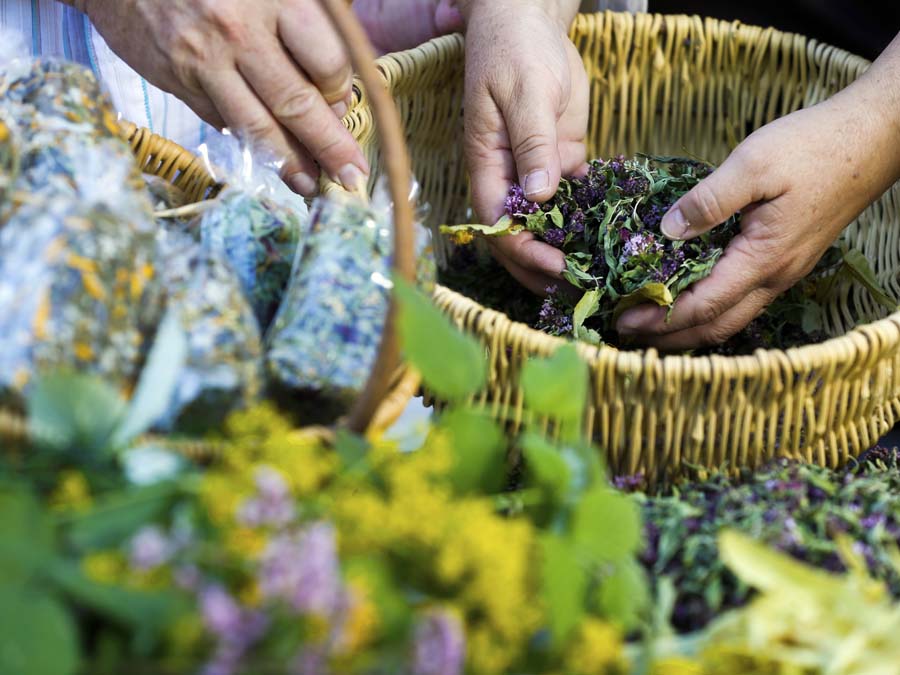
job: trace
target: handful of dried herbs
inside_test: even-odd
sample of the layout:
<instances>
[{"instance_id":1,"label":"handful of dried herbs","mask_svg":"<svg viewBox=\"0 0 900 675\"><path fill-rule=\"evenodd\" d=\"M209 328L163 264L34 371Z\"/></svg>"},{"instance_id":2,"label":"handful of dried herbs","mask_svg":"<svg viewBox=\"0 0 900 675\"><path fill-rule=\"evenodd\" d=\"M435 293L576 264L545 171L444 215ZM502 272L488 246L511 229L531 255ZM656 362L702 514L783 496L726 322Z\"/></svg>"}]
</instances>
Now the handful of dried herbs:
<instances>
[{"instance_id":1,"label":"handful of dried herbs","mask_svg":"<svg viewBox=\"0 0 900 675\"><path fill-rule=\"evenodd\" d=\"M457 267L445 276L453 288L504 312L509 305L531 325L552 335L570 336L589 343L616 342L615 323L624 311L638 304L650 302L670 308L683 290L708 276L741 226L738 213L709 232L689 241L671 241L659 230L663 214L715 167L694 159L640 155L632 159L593 160L585 177L562 180L555 196L544 205L528 201L519 185L512 186L505 201L506 215L493 225L458 225L441 228L459 243L470 243L474 235L497 237L528 231L565 254L564 284L549 288L542 305L533 300L534 312L523 311L522 293L510 291L507 283L499 294L507 299L500 303L484 285L483 276L491 269L468 254L456 254ZM730 354L748 352L761 347L785 347L826 338L821 304L840 275L862 283L877 301L893 310L897 303L884 292L861 253L836 246L828 252L805 283L799 285L774 302L767 313L717 351Z\"/></svg>"}]
</instances>

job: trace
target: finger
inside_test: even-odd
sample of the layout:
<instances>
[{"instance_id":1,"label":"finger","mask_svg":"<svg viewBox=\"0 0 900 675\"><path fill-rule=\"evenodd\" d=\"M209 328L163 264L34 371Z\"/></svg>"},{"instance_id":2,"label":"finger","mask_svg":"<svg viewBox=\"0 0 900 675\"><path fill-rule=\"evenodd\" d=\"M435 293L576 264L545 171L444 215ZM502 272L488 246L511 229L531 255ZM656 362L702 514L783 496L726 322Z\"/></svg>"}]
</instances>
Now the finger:
<instances>
[{"instance_id":1,"label":"finger","mask_svg":"<svg viewBox=\"0 0 900 675\"><path fill-rule=\"evenodd\" d=\"M499 249L491 247L491 251L493 256L516 280L526 288L538 296L545 297L551 288L558 286L561 283L559 279L541 272L527 269L523 267L507 256Z\"/></svg>"},{"instance_id":2,"label":"finger","mask_svg":"<svg viewBox=\"0 0 900 675\"><path fill-rule=\"evenodd\" d=\"M679 295L670 314L665 308L646 305L637 307L624 313L617 322L617 331L623 335L662 335L674 333L682 330L711 323L740 303L752 291L765 285L764 280L767 273L753 250L746 235L742 233L736 236L730 243L723 256L714 266L710 276L698 282Z\"/></svg>"},{"instance_id":3,"label":"finger","mask_svg":"<svg viewBox=\"0 0 900 675\"><path fill-rule=\"evenodd\" d=\"M298 70L296 65L281 47L269 44L250 51L238 62L238 68L259 98L272 113L275 119L297 138L310 154L334 180L338 181L347 189L356 189L369 170L365 157L355 140L319 92Z\"/></svg>"},{"instance_id":4,"label":"finger","mask_svg":"<svg viewBox=\"0 0 900 675\"><path fill-rule=\"evenodd\" d=\"M589 167L586 161L586 145L582 142L564 142L560 144L560 154L562 174L567 177L582 177L587 174Z\"/></svg>"},{"instance_id":5,"label":"finger","mask_svg":"<svg viewBox=\"0 0 900 675\"><path fill-rule=\"evenodd\" d=\"M748 205L765 197L761 182L763 178L756 173L748 151L739 147L716 169L676 202L664 216L661 222L661 230L668 238L676 240L690 239L708 231L726 220L732 215Z\"/></svg>"},{"instance_id":6,"label":"finger","mask_svg":"<svg viewBox=\"0 0 900 675\"><path fill-rule=\"evenodd\" d=\"M489 224L494 223L504 214L504 201L511 185L518 182L515 164L510 148L503 118L493 98L486 91L471 92L466 95L464 148L472 192L472 204L480 221Z\"/></svg>"},{"instance_id":7,"label":"finger","mask_svg":"<svg viewBox=\"0 0 900 675\"><path fill-rule=\"evenodd\" d=\"M761 314L778 294L767 289L758 289L751 293L738 304L710 323L659 336L651 336L639 341L663 351L680 351L705 346L721 344L740 331Z\"/></svg>"},{"instance_id":8,"label":"finger","mask_svg":"<svg viewBox=\"0 0 900 675\"><path fill-rule=\"evenodd\" d=\"M541 82L529 75L529 80L520 87L513 100L517 103L504 110L511 150L515 159L519 183L523 187L526 197L532 201L543 202L551 198L557 190L561 176L561 162L557 128L559 118L555 99L540 88Z\"/></svg>"},{"instance_id":9,"label":"finger","mask_svg":"<svg viewBox=\"0 0 900 675\"><path fill-rule=\"evenodd\" d=\"M190 93L180 93L179 98L202 120L213 127L220 130L227 126L227 124L208 96L204 95L202 92L198 94Z\"/></svg>"},{"instance_id":10,"label":"finger","mask_svg":"<svg viewBox=\"0 0 900 675\"><path fill-rule=\"evenodd\" d=\"M279 20L279 34L284 45L325 100L340 118L345 114L351 93L352 71L346 49L319 3L288 3Z\"/></svg>"},{"instance_id":11,"label":"finger","mask_svg":"<svg viewBox=\"0 0 900 675\"><path fill-rule=\"evenodd\" d=\"M460 10L455 0L440 0L437 8L435 11L435 26L439 34L443 35L455 32L461 32L464 28L464 21Z\"/></svg>"},{"instance_id":12,"label":"finger","mask_svg":"<svg viewBox=\"0 0 900 675\"><path fill-rule=\"evenodd\" d=\"M201 84L226 124L238 133L244 133L284 160L282 175L290 187L301 194L312 197L317 191L318 168L308 155L295 142L248 86L239 73L233 70L205 71L201 76Z\"/></svg>"},{"instance_id":13,"label":"finger","mask_svg":"<svg viewBox=\"0 0 900 675\"><path fill-rule=\"evenodd\" d=\"M516 235L488 238L489 246L528 271L535 272L553 278L558 281L562 278L562 272L566 269L565 257L562 251L536 238L529 232L524 232Z\"/></svg>"}]
</instances>

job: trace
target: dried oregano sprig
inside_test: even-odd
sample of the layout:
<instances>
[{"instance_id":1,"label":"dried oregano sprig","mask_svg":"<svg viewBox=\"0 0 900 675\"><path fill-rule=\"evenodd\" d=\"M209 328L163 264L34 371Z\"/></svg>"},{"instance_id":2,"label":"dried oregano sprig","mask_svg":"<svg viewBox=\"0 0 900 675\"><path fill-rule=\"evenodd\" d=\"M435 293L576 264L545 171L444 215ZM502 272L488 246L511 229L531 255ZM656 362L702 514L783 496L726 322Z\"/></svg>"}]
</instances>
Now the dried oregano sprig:
<instances>
[{"instance_id":1,"label":"dried oregano sprig","mask_svg":"<svg viewBox=\"0 0 900 675\"><path fill-rule=\"evenodd\" d=\"M627 160L621 156L608 161L593 160L585 177L562 180L556 195L542 206L526 199L520 186L512 186L506 200L506 216L490 228L480 225L444 227L444 231L464 238L475 231L492 237L527 230L565 253L566 267L563 277L582 294L573 300L567 292L551 287L537 326L552 334L568 334L598 344L625 309L646 301L670 307L679 293L696 281L708 276L730 239L737 233L739 216L733 216L712 231L688 242L671 242L660 233L660 221L670 206L713 170L710 165L690 159L641 156Z\"/></svg>"}]
</instances>

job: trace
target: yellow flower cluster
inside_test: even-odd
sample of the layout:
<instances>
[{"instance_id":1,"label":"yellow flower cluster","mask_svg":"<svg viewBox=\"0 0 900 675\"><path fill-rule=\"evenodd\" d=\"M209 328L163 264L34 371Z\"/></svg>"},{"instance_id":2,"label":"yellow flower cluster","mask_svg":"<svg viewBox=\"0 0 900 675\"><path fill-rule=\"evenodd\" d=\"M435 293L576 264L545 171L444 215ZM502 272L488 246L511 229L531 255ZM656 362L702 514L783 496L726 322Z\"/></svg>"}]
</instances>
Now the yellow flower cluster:
<instances>
[{"instance_id":1,"label":"yellow flower cluster","mask_svg":"<svg viewBox=\"0 0 900 675\"><path fill-rule=\"evenodd\" d=\"M627 672L628 666L624 653L622 637L618 630L610 624L590 617L582 623L567 650L565 661L566 672L575 675L592 675L598 673L606 674Z\"/></svg>"},{"instance_id":2,"label":"yellow flower cluster","mask_svg":"<svg viewBox=\"0 0 900 675\"><path fill-rule=\"evenodd\" d=\"M496 513L490 500L478 497L459 498L439 479L450 468L451 456L444 437L434 434L423 449L405 456L386 443L374 448L370 457L385 485L382 491L366 485L345 484L335 496L333 510L343 551L355 553L378 551L396 560L434 591L453 598L465 621L468 665L474 673L503 673L520 658L541 620L537 586L531 567L536 541L533 530L528 522L504 518Z\"/></svg>"},{"instance_id":3,"label":"yellow flower cluster","mask_svg":"<svg viewBox=\"0 0 900 675\"><path fill-rule=\"evenodd\" d=\"M92 503L89 484L85 476L82 472L74 470L67 470L61 472L55 489L49 498L49 504L52 509L60 511L82 511L88 509Z\"/></svg>"}]
</instances>

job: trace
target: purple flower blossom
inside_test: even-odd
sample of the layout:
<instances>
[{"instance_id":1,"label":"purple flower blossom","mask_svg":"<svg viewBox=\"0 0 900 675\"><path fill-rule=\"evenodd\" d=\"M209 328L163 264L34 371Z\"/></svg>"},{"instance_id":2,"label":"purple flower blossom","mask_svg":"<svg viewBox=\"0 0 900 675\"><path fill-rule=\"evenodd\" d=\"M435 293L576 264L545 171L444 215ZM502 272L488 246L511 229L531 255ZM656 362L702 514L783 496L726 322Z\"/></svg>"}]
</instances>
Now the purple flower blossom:
<instances>
[{"instance_id":1,"label":"purple flower blossom","mask_svg":"<svg viewBox=\"0 0 900 675\"><path fill-rule=\"evenodd\" d=\"M585 216L583 210L577 209L570 216L566 225L566 229L573 234L581 234L584 232L585 222Z\"/></svg>"},{"instance_id":2,"label":"purple flower blossom","mask_svg":"<svg viewBox=\"0 0 900 675\"><path fill-rule=\"evenodd\" d=\"M519 216L526 216L540 211L540 205L526 198L523 189L520 185L516 184L511 186L505 201L505 208L507 215L512 217Z\"/></svg>"},{"instance_id":3,"label":"purple flower blossom","mask_svg":"<svg viewBox=\"0 0 900 675\"><path fill-rule=\"evenodd\" d=\"M636 196L648 190L649 184L645 178L641 177L632 177L625 179L621 179L617 181L617 185L625 196Z\"/></svg>"},{"instance_id":4,"label":"purple flower blossom","mask_svg":"<svg viewBox=\"0 0 900 675\"><path fill-rule=\"evenodd\" d=\"M566 236L566 231L561 228L552 227L547 229L542 236L545 242L555 247L560 248L563 246Z\"/></svg>"},{"instance_id":5,"label":"purple flower blossom","mask_svg":"<svg viewBox=\"0 0 900 675\"><path fill-rule=\"evenodd\" d=\"M289 488L282 475L276 470L270 467L260 467L257 471L255 477L257 497L246 501L242 505L238 514L238 521L252 527L267 525L275 527L283 527L290 523L296 516L296 509Z\"/></svg>"},{"instance_id":6,"label":"purple flower blossom","mask_svg":"<svg viewBox=\"0 0 900 675\"><path fill-rule=\"evenodd\" d=\"M133 568L145 571L159 567L167 563L175 552L175 545L157 525L144 526L131 540L130 551L130 563Z\"/></svg>"},{"instance_id":7,"label":"purple flower blossom","mask_svg":"<svg viewBox=\"0 0 900 675\"><path fill-rule=\"evenodd\" d=\"M207 663L202 671L203 675L230 675L238 671L242 657L251 646L262 637L268 626L268 620L263 613L243 609L237 602L224 588L217 584L205 586L200 592L199 601L202 617L207 630L216 637L216 646L211 660Z\"/></svg>"},{"instance_id":8,"label":"purple flower blossom","mask_svg":"<svg viewBox=\"0 0 900 675\"><path fill-rule=\"evenodd\" d=\"M625 264L631 259L637 257L650 253L655 253L663 250L662 244L657 241L652 233L639 232L637 233L630 233L625 242L622 253L620 257L620 263Z\"/></svg>"},{"instance_id":9,"label":"purple flower blossom","mask_svg":"<svg viewBox=\"0 0 900 675\"><path fill-rule=\"evenodd\" d=\"M421 621L416 629L412 671L414 675L457 675L463 672L465 656L465 639L460 621L454 616L444 611L436 611L430 613Z\"/></svg>"},{"instance_id":10,"label":"purple flower blossom","mask_svg":"<svg viewBox=\"0 0 900 675\"><path fill-rule=\"evenodd\" d=\"M183 565L176 568L173 575L175 584L182 590L191 591L195 591L198 587L200 583L201 577L200 573L197 567L193 565Z\"/></svg>"},{"instance_id":11,"label":"purple flower blossom","mask_svg":"<svg viewBox=\"0 0 900 675\"><path fill-rule=\"evenodd\" d=\"M325 675L329 672L328 665L328 656L327 649L322 645L307 645L302 648L295 658L291 668L292 675Z\"/></svg>"},{"instance_id":12,"label":"purple flower blossom","mask_svg":"<svg viewBox=\"0 0 900 675\"><path fill-rule=\"evenodd\" d=\"M547 295L538 314L537 327L553 335L566 335L572 332L573 328L572 319L572 312L562 300L556 286L546 288Z\"/></svg>"},{"instance_id":13,"label":"purple flower blossom","mask_svg":"<svg viewBox=\"0 0 900 675\"><path fill-rule=\"evenodd\" d=\"M330 524L317 523L299 532L279 534L270 541L262 557L260 573L260 589L264 598L284 598L297 613L333 616L341 603L341 585L334 530Z\"/></svg>"},{"instance_id":14,"label":"purple flower blossom","mask_svg":"<svg viewBox=\"0 0 900 675\"><path fill-rule=\"evenodd\" d=\"M200 609L205 625L210 632L221 638L231 638L240 634L243 623L242 611L236 600L220 585L214 584L205 587L200 594Z\"/></svg>"}]
</instances>

